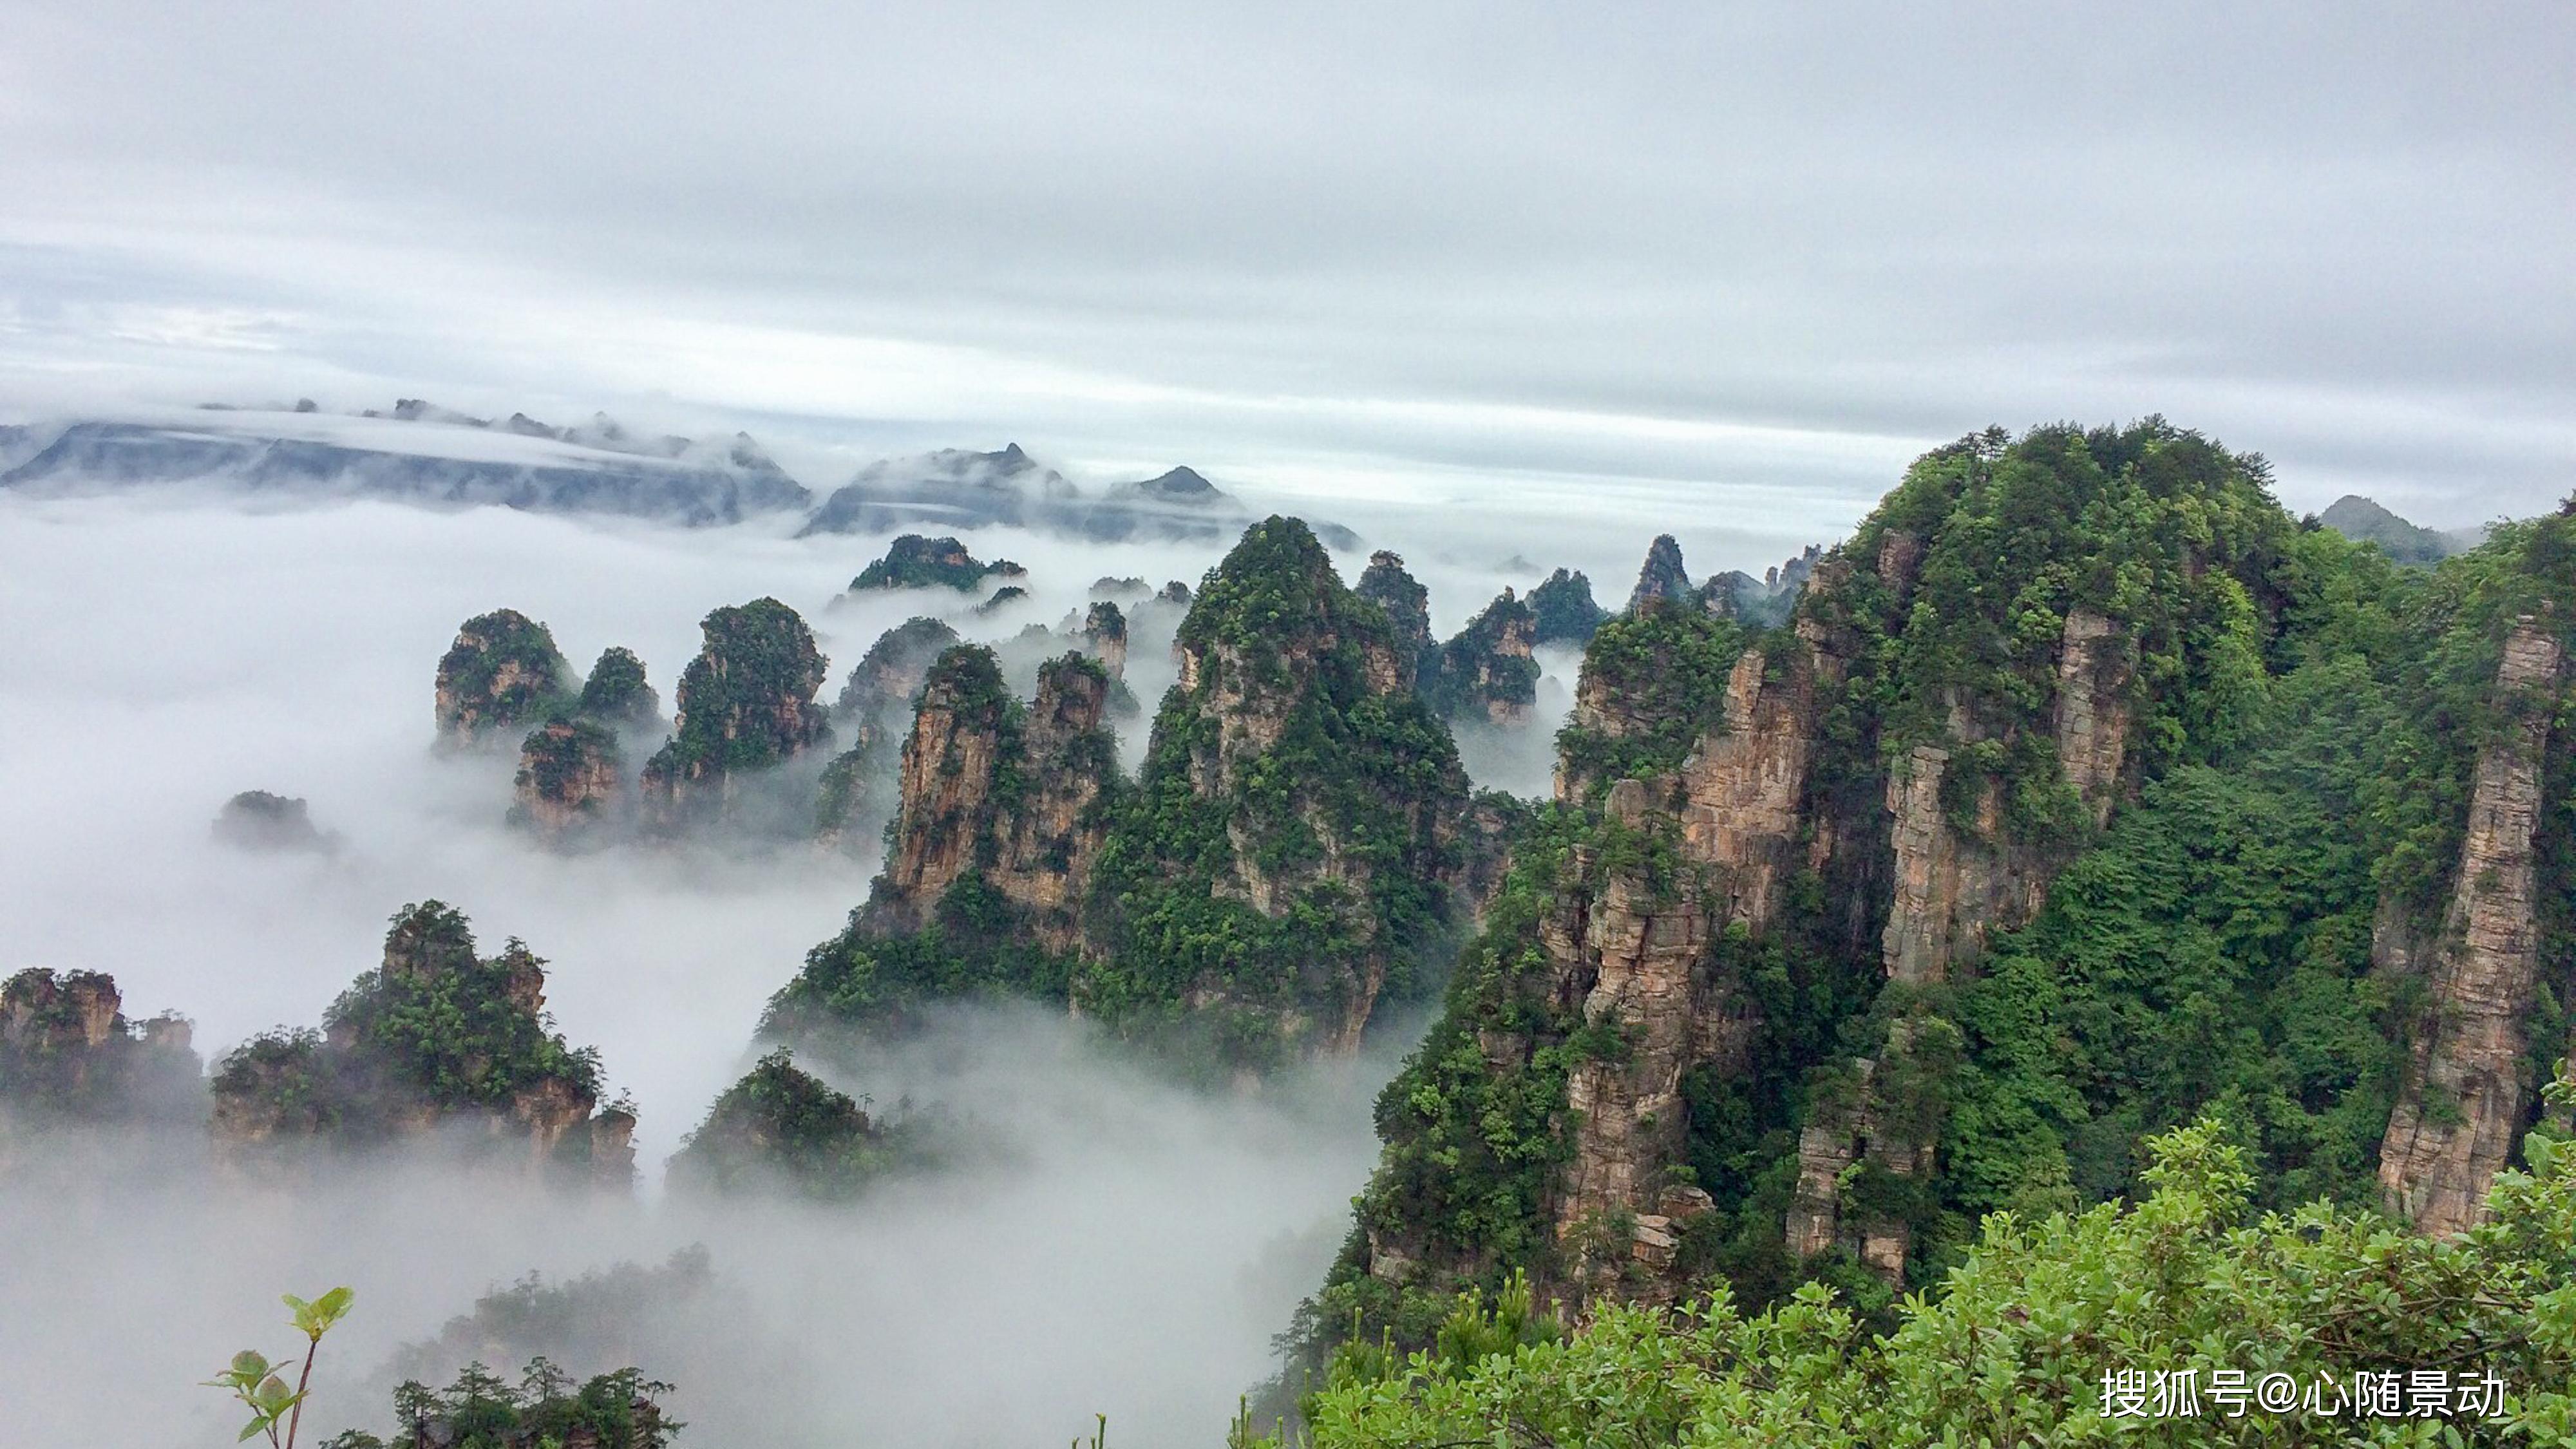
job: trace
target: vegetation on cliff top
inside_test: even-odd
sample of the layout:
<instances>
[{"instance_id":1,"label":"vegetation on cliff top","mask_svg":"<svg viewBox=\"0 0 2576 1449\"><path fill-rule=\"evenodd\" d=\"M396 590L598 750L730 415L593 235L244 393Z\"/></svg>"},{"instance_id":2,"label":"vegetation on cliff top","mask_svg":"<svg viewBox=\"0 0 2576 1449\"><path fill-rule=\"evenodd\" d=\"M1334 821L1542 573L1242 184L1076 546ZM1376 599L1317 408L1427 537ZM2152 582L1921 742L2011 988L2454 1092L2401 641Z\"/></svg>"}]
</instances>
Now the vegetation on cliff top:
<instances>
[{"instance_id":1,"label":"vegetation on cliff top","mask_svg":"<svg viewBox=\"0 0 2576 1449\"><path fill-rule=\"evenodd\" d=\"M846 1199L900 1161L901 1147L897 1134L875 1123L861 1103L796 1067L787 1051L777 1049L761 1058L750 1071L719 1097L670 1163L671 1184L679 1189L721 1193L784 1189L797 1195L824 1200Z\"/></svg>"},{"instance_id":2,"label":"vegetation on cliff top","mask_svg":"<svg viewBox=\"0 0 2576 1449\"><path fill-rule=\"evenodd\" d=\"M1449 922L1444 880L1460 863L1455 824L1464 812L1467 785L1450 736L1400 677L1400 647L1382 612L1343 586L1314 535L1297 519L1275 517L1253 525L1205 581L1179 631L1179 646L1197 661L1198 678L1165 696L1145 761L1104 846L1094 888L1097 952L1082 962L1073 989L1085 1012L1121 1028L1183 1027L1224 1061L1258 1067L1284 1060L1317 1021L1372 1009L1353 992L1401 1000L1430 982ZM1258 888L1276 892L1266 912L1245 897Z\"/></svg>"},{"instance_id":3,"label":"vegetation on cliff top","mask_svg":"<svg viewBox=\"0 0 2576 1449\"><path fill-rule=\"evenodd\" d=\"M602 652L582 686L576 709L581 716L617 728L648 728L659 721L660 698L647 679L644 664L632 651L620 646L610 646Z\"/></svg>"},{"instance_id":4,"label":"vegetation on cliff top","mask_svg":"<svg viewBox=\"0 0 2576 1449\"><path fill-rule=\"evenodd\" d=\"M1304 1403L1305 1438L1318 1449L1397 1444L1657 1444L1851 1446L1946 1443L2493 1445L2568 1442L2576 1427L2576 1253L2576 1147L2544 1137L2529 1173L2499 1179L2493 1220L2456 1239L2434 1240L2326 1206L2257 1214L2254 1176L2226 1127L2212 1120L2146 1143L2145 1193L2133 1206L1994 1217L1937 1294L1907 1299L1885 1337L1821 1285L1754 1312L1722 1288L1678 1314L1611 1304L1570 1333L1534 1304L1525 1284L1459 1299L1413 1353L1359 1337L1338 1351ZM2276 1374L2291 1387L2291 1402L2249 1401ZM2441 1406L2425 1412L2425 1373L2443 1385ZM2188 1410L2170 1392L2185 1372L2193 1390Z\"/></svg>"},{"instance_id":5,"label":"vegetation on cliff top","mask_svg":"<svg viewBox=\"0 0 2576 1449\"><path fill-rule=\"evenodd\" d=\"M391 921L382 965L359 976L325 1011L323 1032L283 1028L254 1038L224 1057L213 1078L217 1131L237 1142L320 1137L355 1146L377 1142L423 1120L465 1112L535 1131L541 1118L557 1127L589 1117L602 1082L597 1049L571 1047L542 1010L543 962L514 937L497 956L480 957L467 920L453 908L433 899L404 907ZM563 1147L577 1158L588 1149L584 1134L570 1134Z\"/></svg>"},{"instance_id":6,"label":"vegetation on cliff top","mask_svg":"<svg viewBox=\"0 0 2576 1449\"><path fill-rule=\"evenodd\" d=\"M499 730L539 722L572 707L572 674L547 627L511 609L500 609L467 620L437 666L438 725L443 738L462 742Z\"/></svg>"},{"instance_id":7,"label":"vegetation on cliff top","mask_svg":"<svg viewBox=\"0 0 2576 1449\"><path fill-rule=\"evenodd\" d=\"M1535 642L1542 645L1560 643L1585 644L1611 614L1597 603L1589 580L1583 572L1559 568L1529 591L1526 601L1534 620Z\"/></svg>"},{"instance_id":8,"label":"vegetation on cliff top","mask_svg":"<svg viewBox=\"0 0 2576 1449\"><path fill-rule=\"evenodd\" d=\"M1165 698L1141 774L1132 786L1118 779L1103 732L1085 769L1108 782L1095 804L1105 830L1090 893L1077 903L1079 950L1046 951L1031 943L1026 922L981 873L995 861L991 819L1031 789L1018 740L1026 718L986 649L961 647L941 656L933 687L975 736L994 739L994 777L977 819L940 823L969 833L975 867L954 881L920 929L893 933L863 909L840 936L818 947L774 1004L767 1029L795 1035L834 1021L901 1030L937 1001L999 993L1074 1005L1115 1032L1156 1037L1185 1061L1216 1070L1271 1067L1304 1047L1323 1022L1368 1017L1380 999L1419 992L1448 938L1447 880L1458 869L1466 783L1447 733L1391 670L1399 659L1383 613L1343 586L1305 525L1280 517L1255 525L1202 586L1178 634L1198 674ZM1048 666L1101 672L1098 662L1072 656Z\"/></svg>"},{"instance_id":9,"label":"vegetation on cliff top","mask_svg":"<svg viewBox=\"0 0 2576 1449\"><path fill-rule=\"evenodd\" d=\"M945 587L963 592L975 589L988 575L1015 578L1026 574L1022 567L1005 559L986 563L977 559L954 537L931 538L908 533L893 540L883 558L871 562L851 581L851 590Z\"/></svg>"},{"instance_id":10,"label":"vegetation on cliff top","mask_svg":"<svg viewBox=\"0 0 2576 1449\"><path fill-rule=\"evenodd\" d=\"M702 619L703 649L685 668L677 688L677 730L647 765L647 780L675 781L762 770L830 739L830 727L814 697L825 679L827 665L802 617L777 599L764 597L743 605L717 608Z\"/></svg>"}]
</instances>

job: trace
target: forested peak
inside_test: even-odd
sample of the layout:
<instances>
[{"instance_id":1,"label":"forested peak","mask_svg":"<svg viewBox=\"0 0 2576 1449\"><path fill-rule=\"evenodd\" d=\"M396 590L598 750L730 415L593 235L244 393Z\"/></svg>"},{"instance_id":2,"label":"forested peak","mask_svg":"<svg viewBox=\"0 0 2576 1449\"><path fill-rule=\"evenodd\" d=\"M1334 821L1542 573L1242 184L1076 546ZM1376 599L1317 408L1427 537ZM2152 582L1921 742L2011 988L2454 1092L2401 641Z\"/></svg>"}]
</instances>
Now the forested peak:
<instances>
[{"instance_id":1,"label":"forested peak","mask_svg":"<svg viewBox=\"0 0 2576 1449\"><path fill-rule=\"evenodd\" d=\"M1410 574L1401 555L1389 550L1373 552L1355 588L1359 595L1384 606L1390 601L1399 601L1416 608L1427 605L1427 589Z\"/></svg>"},{"instance_id":2,"label":"forested peak","mask_svg":"<svg viewBox=\"0 0 2576 1449\"><path fill-rule=\"evenodd\" d=\"M460 626L456 647L506 654L523 653L551 657L556 654L555 643L547 627L513 609L503 608L475 616Z\"/></svg>"},{"instance_id":3,"label":"forested peak","mask_svg":"<svg viewBox=\"0 0 2576 1449\"><path fill-rule=\"evenodd\" d=\"M2268 464L2153 416L2124 428L2048 424L2013 438L1993 428L1926 453L1824 568L1796 612L1804 630L1839 639L1842 652L1882 658L1892 671L1884 692L1891 746L1948 735L1979 739L2008 732L2050 706L2069 632L2096 631L2135 663L2126 689L2142 708L2141 762L2203 757L2224 746L2255 701L2284 601L2284 566L2300 529L2270 494Z\"/></svg>"},{"instance_id":4,"label":"forested peak","mask_svg":"<svg viewBox=\"0 0 2576 1449\"><path fill-rule=\"evenodd\" d=\"M1586 643L1609 613L1597 604L1587 575L1560 567L1530 591L1526 601L1533 615L1536 643Z\"/></svg>"},{"instance_id":5,"label":"forested peak","mask_svg":"<svg viewBox=\"0 0 2576 1449\"><path fill-rule=\"evenodd\" d=\"M385 939L383 965L388 976L410 975L431 976L454 970L469 969L476 964L475 943L468 921L458 910L432 898L406 906L393 917Z\"/></svg>"},{"instance_id":6,"label":"forested peak","mask_svg":"<svg viewBox=\"0 0 2576 1449\"><path fill-rule=\"evenodd\" d=\"M616 723L643 725L651 723L658 715L660 699L648 681L644 663L631 649L612 645L602 651L584 683L579 698L578 711L589 718Z\"/></svg>"},{"instance_id":7,"label":"forested peak","mask_svg":"<svg viewBox=\"0 0 2576 1449\"><path fill-rule=\"evenodd\" d=\"M962 643L945 648L935 659L925 677L921 696L923 709L943 709L951 711L1004 710L1013 703L1012 693L993 649L982 644Z\"/></svg>"},{"instance_id":8,"label":"forested peak","mask_svg":"<svg viewBox=\"0 0 2576 1449\"><path fill-rule=\"evenodd\" d=\"M893 540L883 558L872 562L850 583L853 590L942 587L965 591L975 588L986 576L1019 577L1026 573L1022 567L1005 559L987 563L976 558L955 536L928 537L908 533Z\"/></svg>"},{"instance_id":9,"label":"forested peak","mask_svg":"<svg viewBox=\"0 0 2576 1449\"><path fill-rule=\"evenodd\" d=\"M1683 600L1691 594L1693 586L1686 571L1680 547L1672 534L1658 535L1651 543L1629 602L1629 609L1635 610L1654 603Z\"/></svg>"},{"instance_id":10,"label":"forested peak","mask_svg":"<svg viewBox=\"0 0 2576 1449\"><path fill-rule=\"evenodd\" d=\"M435 716L441 742L449 746L471 745L497 729L527 723L558 708L569 691L569 671L548 628L511 609L499 609L467 620L438 664L435 679Z\"/></svg>"},{"instance_id":11,"label":"forested peak","mask_svg":"<svg viewBox=\"0 0 2576 1449\"><path fill-rule=\"evenodd\" d=\"M1178 644L1193 653L1216 643L1240 650L1279 653L1295 652L1316 633L1346 633L1355 626L1383 636L1387 627L1380 611L1354 609L1358 599L1342 582L1323 546L1303 519L1276 515L1249 526L1235 546L1206 578L1179 630Z\"/></svg>"},{"instance_id":12,"label":"forested peak","mask_svg":"<svg viewBox=\"0 0 2576 1449\"><path fill-rule=\"evenodd\" d=\"M710 656L729 661L747 656L791 657L799 663L816 652L811 632L797 611L775 598L765 596L741 605L724 606L711 611L702 621L705 652Z\"/></svg>"}]
</instances>

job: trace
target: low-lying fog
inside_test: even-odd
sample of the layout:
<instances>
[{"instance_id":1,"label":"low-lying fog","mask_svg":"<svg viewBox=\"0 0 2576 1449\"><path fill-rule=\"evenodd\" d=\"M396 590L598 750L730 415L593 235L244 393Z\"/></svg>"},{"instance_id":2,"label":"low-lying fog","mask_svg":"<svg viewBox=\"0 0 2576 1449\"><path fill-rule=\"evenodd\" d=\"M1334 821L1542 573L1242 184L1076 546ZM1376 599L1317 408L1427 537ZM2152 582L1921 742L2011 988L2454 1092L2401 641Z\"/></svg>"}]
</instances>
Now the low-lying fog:
<instances>
[{"instance_id":1,"label":"low-lying fog","mask_svg":"<svg viewBox=\"0 0 2576 1449\"><path fill-rule=\"evenodd\" d=\"M352 1284L358 1311L330 1345L317 1410L327 1427L389 1423L373 1379L392 1353L532 1269L552 1279L705 1243L719 1292L630 1341L687 1361L638 1364L668 1380L692 1445L1060 1443L1105 1411L1118 1445L1213 1444L1296 1300L1317 1283L1375 1153L1367 1104L1402 1045L1252 1100L1193 1097L1103 1060L1057 1020L974 1017L848 1087L943 1104L986 1131L994 1155L838 1210L696 1209L660 1198L661 1163L741 1068L762 1003L863 896L872 865L797 848L547 855L505 829L511 760L431 754L431 672L464 617L507 605L545 622L577 669L613 643L641 653L666 707L709 608L772 594L802 611L834 663L826 699L877 632L941 602L917 594L830 603L886 540L600 526L491 510L445 515L370 503L273 513L165 496L0 502L0 786L11 824L0 835L0 977L29 965L112 972L131 1015L182 1011L209 1061L268 1026L309 1023L377 955L388 916L433 895L462 908L489 949L515 934L550 961L549 1006L571 1041L601 1048L609 1083L640 1100L638 1202L559 1199L441 1165L434 1149L283 1192L210 1177L196 1138L147 1151L88 1138L43 1144L0 1178L0 1371L19 1443L228 1444L239 1419L203 1380L237 1347L286 1348L275 1295ZM944 607L968 637L998 638L1077 609L1096 576L1198 580L1223 545L1076 545L988 529L968 546L1025 563L1034 600L994 619ZM1525 588L1559 561L1590 569L1605 605L1623 601L1644 536L1609 557L1549 557L1547 540L1393 539L1431 589L1436 629L1450 633L1506 583ZM239 855L212 842L208 824L226 797L254 787L300 797L345 846L330 857ZM1520 737L1466 742L1478 782L1535 794L1571 687L1572 656L1551 654L1540 721ZM1172 668L1139 650L1129 677L1149 716ZM1692 559L1696 573L1758 560Z\"/></svg>"}]
</instances>

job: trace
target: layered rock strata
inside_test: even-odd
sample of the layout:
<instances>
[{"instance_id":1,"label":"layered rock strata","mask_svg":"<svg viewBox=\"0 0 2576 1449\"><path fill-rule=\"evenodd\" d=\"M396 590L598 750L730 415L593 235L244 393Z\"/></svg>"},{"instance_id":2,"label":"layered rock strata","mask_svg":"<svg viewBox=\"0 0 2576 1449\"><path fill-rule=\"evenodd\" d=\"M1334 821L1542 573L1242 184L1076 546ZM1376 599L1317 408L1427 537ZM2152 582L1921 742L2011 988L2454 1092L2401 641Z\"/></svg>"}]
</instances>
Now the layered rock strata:
<instances>
[{"instance_id":1,"label":"layered rock strata","mask_svg":"<svg viewBox=\"0 0 2576 1449\"><path fill-rule=\"evenodd\" d=\"M2487 1190L2512 1151L2531 1100L2527 1022L2535 999L2540 937L2536 840L2541 821L2543 764L2565 674L2564 646L2540 618L2518 619L2506 639L2493 693L2510 724L2477 752L2465 829L2450 898L2434 945L2409 952L2398 929L2388 930L2382 949L2383 970L2426 955L2430 999L2426 1022L2416 1035L2410 1069L2381 1146L2379 1180L2388 1207L2430 1233L2455 1233L2485 1218Z\"/></svg>"}]
</instances>

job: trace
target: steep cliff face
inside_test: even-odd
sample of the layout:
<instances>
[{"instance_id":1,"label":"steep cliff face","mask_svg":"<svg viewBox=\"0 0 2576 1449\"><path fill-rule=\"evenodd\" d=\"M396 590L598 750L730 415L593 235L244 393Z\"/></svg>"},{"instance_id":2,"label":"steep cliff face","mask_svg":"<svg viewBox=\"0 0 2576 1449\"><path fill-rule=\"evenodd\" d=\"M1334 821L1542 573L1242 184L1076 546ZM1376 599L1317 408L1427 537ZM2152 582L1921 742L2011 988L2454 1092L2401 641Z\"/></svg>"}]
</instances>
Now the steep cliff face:
<instances>
[{"instance_id":1,"label":"steep cliff face","mask_svg":"<svg viewBox=\"0 0 2576 1449\"><path fill-rule=\"evenodd\" d=\"M818 783L815 819L816 837L826 845L854 855L871 846L894 808L894 776L900 742L908 726L913 705L938 655L959 641L953 628L939 619L917 616L879 636L855 665L840 691L832 711L837 727L849 737L849 747L828 764Z\"/></svg>"},{"instance_id":2,"label":"steep cliff face","mask_svg":"<svg viewBox=\"0 0 2576 1449\"><path fill-rule=\"evenodd\" d=\"M1770 1294L1843 1252L1859 1270L1905 1283L1927 1224L1940 1231L1950 1111L1968 1061L2002 1030L1993 1011L1971 1030L1948 1015L1996 940L2031 924L2059 872L2110 827L2153 771L2223 751L2264 699L2266 648L2286 611L2275 573L2296 528L2262 490L2260 465L2152 419L2131 429L1981 435L1926 456L1845 546L1727 586L1735 598L1797 598L1784 628L1699 596L1668 539L1652 550L1632 608L1593 636L1560 752L1555 806L1535 825L1431 1036L1379 1104L1387 1159L1358 1208L1360 1229L1310 1320L1397 1324L1446 1286L1524 1267L1546 1295L1667 1301L1721 1273Z\"/></svg>"},{"instance_id":3,"label":"steep cliff face","mask_svg":"<svg viewBox=\"0 0 2576 1449\"><path fill-rule=\"evenodd\" d=\"M1419 686L1436 711L1448 719L1475 719L1498 727L1526 724L1535 705L1539 669L1534 659L1535 619L1529 607L1508 588L1433 655L1427 655Z\"/></svg>"},{"instance_id":4,"label":"steep cliff face","mask_svg":"<svg viewBox=\"0 0 2576 1449\"><path fill-rule=\"evenodd\" d=\"M505 608L465 621L451 649L441 658L436 672L434 714L438 743L445 748L465 748L517 730L570 703L570 671L545 626Z\"/></svg>"},{"instance_id":5,"label":"steep cliff face","mask_svg":"<svg viewBox=\"0 0 2576 1449\"><path fill-rule=\"evenodd\" d=\"M1631 613L1650 604L1684 601L1694 596L1694 587L1686 571L1680 547L1672 535L1659 535L1652 542L1628 602Z\"/></svg>"},{"instance_id":6,"label":"steep cliff face","mask_svg":"<svg viewBox=\"0 0 2576 1449\"><path fill-rule=\"evenodd\" d=\"M1595 1290L1630 1280L1642 1301L1669 1302L1681 1286L1673 1276L1677 1225L1713 1206L1705 1190L1675 1181L1668 1167L1683 1158L1688 1124L1682 1081L1695 1068L1737 1073L1749 1066L1755 1011L1737 979L1710 955L1712 935L1726 924L1704 873L1692 868L1659 873L1649 853L1616 851L1627 840L1671 839L1679 833L1677 781L1661 777L1613 785L1604 804L1610 850L1624 859L1605 865L1602 846L1578 847L1574 864L1589 886L1540 924L1539 939L1560 992L1577 1002L1584 1029L1612 1034L1623 1048L1616 1054L1578 1056L1567 1075L1566 1104L1574 1119L1571 1159L1555 1185L1555 1232Z\"/></svg>"},{"instance_id":7,"label":"steep cliff face","mask_svg":"<svg viewBox=\"0 0 2576 1449\"><path fill-rule=\"evenodd\" d=\"M1353 590L1359 597L1380 607L1393 629L1398 656L1405 664L1409 675L1429 665L1434 643L1428 607L1428 590L1407 571L1403 558L1390 550L1374 551Z\"/></svg>"},{"instance_id":8,"label":"steep cliff face","mask_svg":"<svg viewBox=\"0 0 2576 1449\"><path fill-rule=\"evenodd\" d=\"M1114 742L1103 724L1110 681L1098 662L1069 654L1042 667L1036 701L1026 708L1011 698L990 649L962 644L943 654L928 677L901 762L902 805L885 870L864 914L867 922L886 933L917 931L928 925L953 888L971 872L1021 917L1018 929L1044 950L1073 950L1081 934L1080 913L1108 824L1102 797L1114 787Z\"/></svg>"},{"instance_id":9,"label":"steep cliff face","mask_svg":"<svg viewBox=\"0 0 2576 1449\"><path fill-rule=\"evenodd\" d=\"M1100 600L1092 603L1085 613L1080 632L1084 651L1099 662L1112 680L1123 680L1128 654L1128 625L1124 613L1114 601Z\"/></svg>"},{"instance_id":10,"label":"steep cliff face","mask_svg":"<svg viewBox=\"0 0 2576 1449\"><path fill-rule=\"evenodd\" d=\"M2453 1233L2483 1219L2487 1190L2514 1146L2533 1096L2526 1025L2534 1002L2540 941L2536 843L2543 813L2542 768L2565 677L2564 646L2545 620L2525 616L2510 628L2496 673L2493 698L2508 723L2477 754L2465 827L2451 895L2429 962L2427 1022L2417 1035L2411 1069L2382 1144L2379 1176L2388 1207L2431 1233ZM2383 966L2414 966L2400 949Z\"/></svg>"},{"instance_id":11,"label":"steep cliff face","mask_svg":"<svg viewBox=\"0 0 2576 1449\"><path fill-rule=\"evenodd\" d=\"M765 1031L824 1042L834 1029L906 1031L934 1002L990 994L1057 1002L1126 1037L1149 1038L1191 1072L1250 1075L1307 1053L1352 1051L1388 989L1420 989L1422 968L1453 921L1452 892L1465 878L1468 800L1453 746L1410 689L1383 617L1344 587L1305 526L1284 517L1253 526L1195 598L1175 637L1182 679L1165 697L1140 779L1122 781L1105 715L1118 694L1102 662L1077 652L1042 666L1034 703L1019 705L990 649L952 648L931 672L904 752L892 853L867 905L775 999Z\"/></svg>"},{"instance_id":12,"label":"steep cliff face","mask_svg":"<svg viewBox=\"0 0 2576 1449\"><path fill-rule=\"evenodd\" d=\"M129 1022L113 977L90 971L57 972L39 968L19 972L0 986L0 1121L179 1119L203 1112L203 1087L188 1020L170 1015Z\"/></svg>"},{"instance_id":13,"label":"steep cliff face","mask_svg":"<svg viewBox=\"0 0 2576 1449\"><path fill-rule=\"evenodd\" d=\"M620 824L627 807L624 757L615 732L586 718L548 723L531 732L522 744L510 821L552 845L565 846L600 837Z\"/></svg>"},{"instance_id":14,"label":"steep cliff face","mask_svg":"<svg viewBox=\"0 0 2576 1449\"><path fill-rule=\"evenodd\" d=\"M468 922L445 904L431 900L404 908L389 927L380 967L359 977L325 1013L323 1031L282 1029L255 1038L224 1058L213 1079L213 1129L218 1143L234 1153L316 1143L363 1149L453 1124L480 1128L459 1138L525 1154L532 1170L620 1188L632 1182L634 1113L622 1103L600 1107L598 1054L569 1046L544 1013L544 962L513 938L496 957L479 958Z\"/></svg>"},{"instance_id":15,"label":"steep cliff face","mask_svg":"<svg viewBox=\"0 0 2576 1449\"><path fill-rule=\"evenodd\" d=\"M2019 741L1986 735L1966 708L1954 707L1939 743L1915 744L1888 782L1887 807L1893 822L1896 889L1883 944L1890 979L1915 984L1945 981L1953 970L1972 965L1991 936L2027 925L2044 903L2047 881L2071 856L2076 839L2008 828L2005 806L2009 780L1995 768ZM2078 607L2064 618L2047 746L2071 799L2096 830L2105 823L2125 788L2133 652L2121 630L2101 614Z\"/></svg>"},{"instance_id":16,"label":"steep cliff face","mask_svg":"<svg viewBox=\"0 0 2576 1449\"><path fill-rule=\"evenodd\" d=\"M642 787L647 823L667 832L732 813L746 786L763 773L830 742L833 730L815 696L826 676L826 664L801 616L774 598L714 610L702 622L703 648L684 671L678 686L674 734L645 766Z\"/></svg>"}]
</instances>

